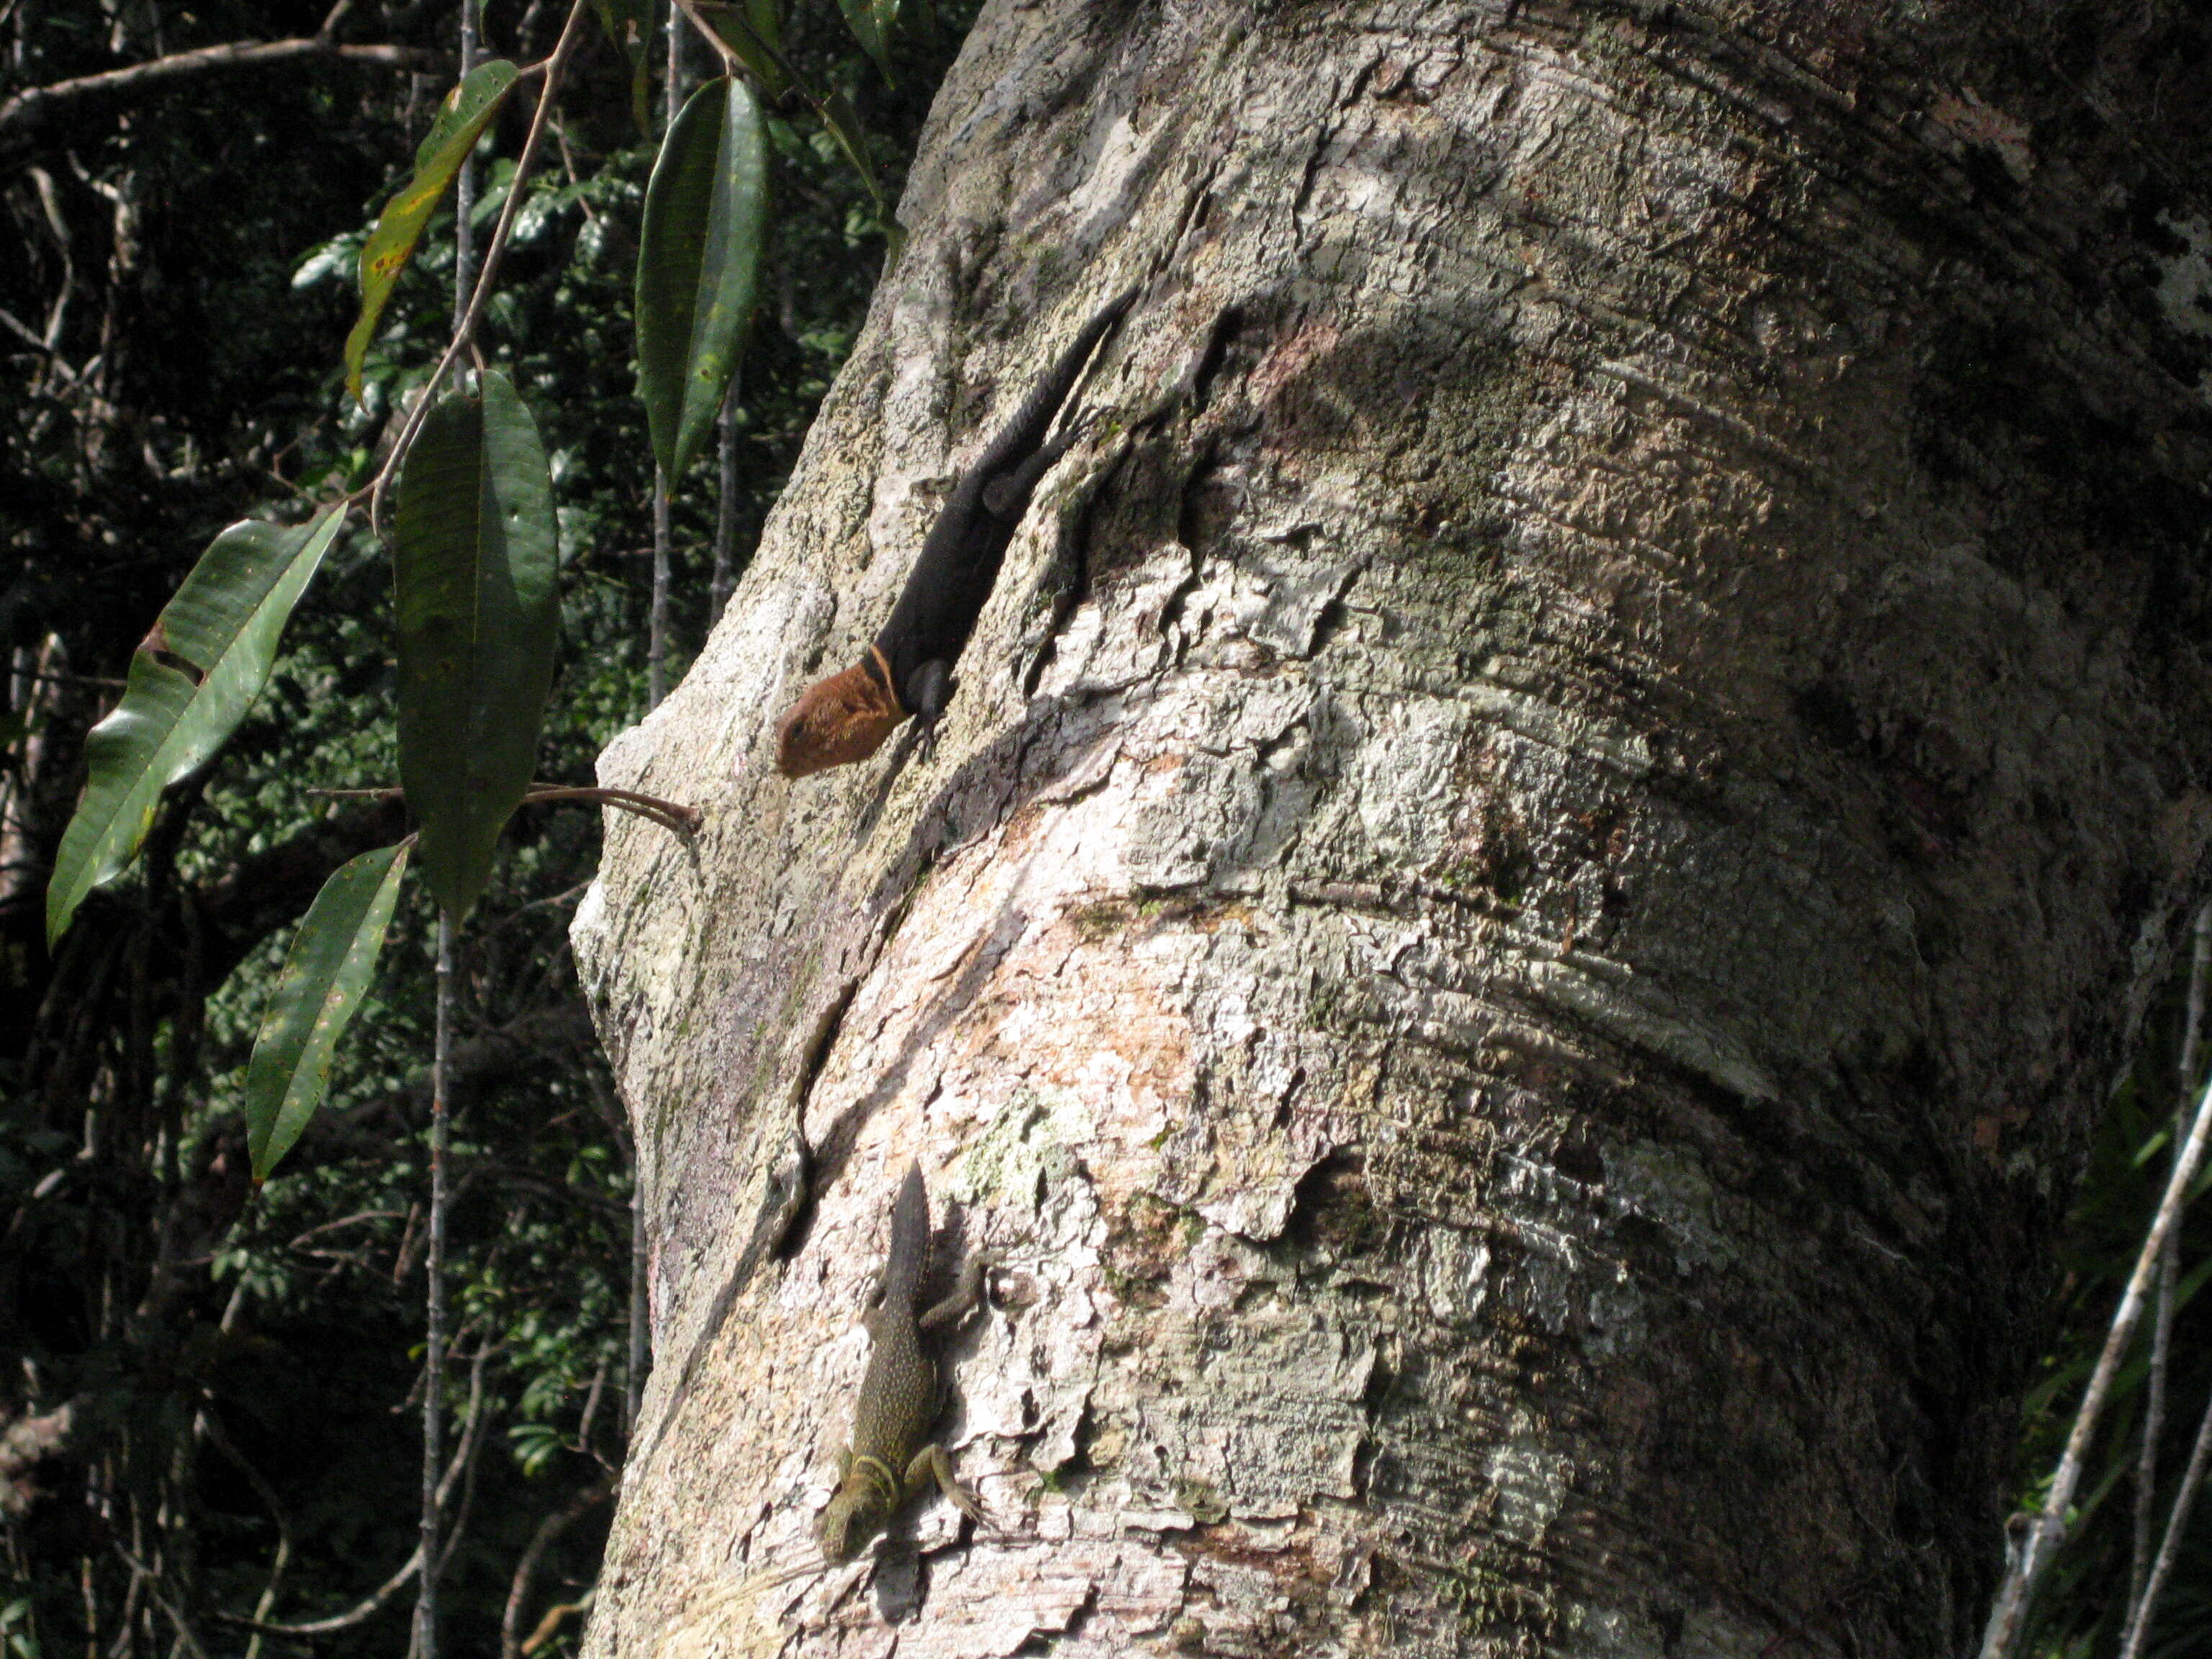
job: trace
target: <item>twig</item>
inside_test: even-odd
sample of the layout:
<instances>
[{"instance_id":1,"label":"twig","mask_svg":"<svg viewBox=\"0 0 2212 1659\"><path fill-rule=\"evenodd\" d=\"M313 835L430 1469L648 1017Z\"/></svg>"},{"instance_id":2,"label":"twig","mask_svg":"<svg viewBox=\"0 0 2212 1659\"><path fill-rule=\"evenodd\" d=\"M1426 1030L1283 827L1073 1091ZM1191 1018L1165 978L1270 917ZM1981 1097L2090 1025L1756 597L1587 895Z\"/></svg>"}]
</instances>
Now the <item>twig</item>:
<instances>
[{"instance_id":1,"label":"twig","mask_svg":"<svg viewBox=\"0 0 2212 1659\"><path fill-rule=\"evenodd\" d=\"M575 801L611 807L649 818L676 833L687 833L697 828L703 816L700 810L639 792L596 786L565 786L540 781L530 783L521 801L525 805ZM313 788L307 793L331 798L404 799L404 790L398 787L362 788Z\"/></svg>"},{"instance_id":2,"label":"twig","mask_svg":"<svg viewBox=\"0 0 2212 1659\"><path fill-rule=\"evenodd\" d=\"M205 1650L193 1628L168 1595L157 1571L142 1562L118 1538L112 1540L113 1547L132 1571L134 1582L143 1582L163 1613L167 1615L176 1632L179 1640L196 1659L209 1659Z\"/></svg>"},{"instance_id":3,"label":"twig","mask_svg":"<svg viewBox=\"0 0 2212 1659\"><path fill-rule=\"evenodd\" d=\"M616 1482L610 1475L589 1486L562 1509L546 1516L539 1524L515 1567L501 1620L501 1659L520 1659L524 1650L520 1625L532 1580L544 1553L569 1526L611 1494Z\"/></svg>"},{"instance_id":4,"label":"twig","mask_svg":"<svg viewBox=\"0 0 2212 1659\"><path fill-rule=\"evenodd\" d=\"M294 1536L288 1514L270 1483L240 1453L227 1434L216 1411L212 1391L204 1391L198 1418L210 1442L241 1473L268 1509L278 1531L278 1540L267 1579L256 1604L255 1620L265 1620L274 1609L275 1601L290 1560ZM246 1650L245 1659L257 1659L264 1632L256 1629Z\"/></svg>"},{"instance_id":5,"label":"twig","mask_svg":"<svg viewBox=\"0 0 2212 1659\"><path fill-rule=\"evenodd\" d=\"M421 48L385 45L342 45L319 34L266 42L234 42L187 51L123 67L19 91L0 104L0 142L21 130L33 129L76 104L106 95L133 92L165 82L214 73L319 59L351 61L425 73L446 69L453 61L443 53Z\"/></svg>"},{"instance_id":6,"label":"twig","mask_svg":"<svg viewBox=\"0 0 2212 1659\"><path fill-rule=\"evenodd\" d=\"M610 1363L609 1357L604 1351L599 1358L580 1418L576 1449L583 1455L595 1456L591 1443L597 1414L603 1398Z\"/></svg>"},{"instance_id":7,"label":"twig","mask_svg":"<svg viewBox=\"0 0 2212 1659\"><path fill-rule=\"evenodd\" d=\"M446 1535L438 1565L438 1576L441 1581L464 1535L473 1510L480 1455L488 1437L485 1431L490 1418L483 1396L483 1372L489 1359L501 1345L488 1341L480 1344L471 1368L471 1391L462 1431L463 1446L439 1490L440 1506L446 1504L457 1471L461 1480L461 1498Z\"/></svg>"},{"instance_id":8,"label":"twig","mask_svg":"<svg viewBox=\"0 0 2212 1659\"><path fill-rule=\"evenodd\" d=\"M447 1145L449 1131L447 1081L454 1010L453 918L441 907L438 921L435 973L435 1008L429 1153L431 1185L427 1226L425 1351L419 1555L422 1565L417 1589L414 1648L417 1659L437 1659L438 1615L437 1589L442 1560L439 1540L442 1486L441 1483L443 1370L446 1354L445 1243L448 1203Z\"/></svg>"},{"instance_id":9,"label":"twig","mask_svg":"<svg viewBox=\"0 0 2212 1659\"><path fill-rule=\"evenodd\" d=\"M629 811L658 823L675 832L686 833L697 828L703 816L699 810L636 792L603 787L575 787L532 783L524 798L524 804L540 804L565 801L581 801Z\"/></svg>"},{"instance_id":10,"label":"twig","mask_svg":"<svg viewBox=\"0 0 2212 1659\"><path fill-rule=\"evenodd\" d=\"M372 530L378 527L385 490L428 416L439 386L470 343L491 292L559 85L561 75L580 33L581 22L588 8L587 0L574 0L562 33L544 66L544 78L528 132L510 179L501 212L486 250L466 311L434 372L425 383L390 453L366 491L369 497ZM420 1659L435 1659L426 1653Z\"/></svg>"},{"instance_id":11,"label":"twig","mask_svg":"<svg viewBox=\"0 0 2212 1659\"><path fill-rule=\"evenodd\" d=\"M740 407L742 362L734 366L718 416L718 508L710 588L708 625L709 631L719 623L735 582L738 478L736 418Z\"/></svg>"},{"instance_id":12,"label":"twig","mask_svg":"<svg viewBox=\"0 0 2212 1659\"><path fill-rule=\"evenodd\" d=\"M2159 1553L2139 1600L2134 1604L2122 1651L2122 1659L2139 1659L2160 1595L2173 1567L2194 1501L2203 1484L2208 1462L2212 1462L2212 1401L2209 1399L2186 1468L2172 1508Z\"/></svg>"},{"instance_id":13,"label":"twig","mask_svg":"<svg viewBox=\"0 0 2212 1659\"><path fill-rule=\"evenodd\" d=\"M2066 1522L2091 1438L2142 1312L2153 1273L2178 1220L2212 1133L2212 1086L2201 1094L2188 1139L2177 1157L2165 1193L2116 1313L2041 1510L2031 1519L2021 1548L1994 1602L1981 1650L1981 1659L2008 1659L2023 1621L2035 1580L2065 1534Z\"/></svg>"},{"instance_id":14,"label":"twig","mask_svg":"<svg viewBox=\"0 0 2212 1659\"><path fill-rule=\"evenodd\" d=\"M2179 1230L2170 1237L2160 1260L2144 1417L2135 1483L2134 1534L2127 1606L2131 1623L2139 1621L2149 1567L2159 1446L2164 1431L2171 1342L2180 1260ZM2212 981L2212 903L2198 911L2193 928L2193 944L2172 1139L2176 1158L2186 1128L2188 1104L2197 1088L2209 981Z\"/></svg>"},{"instance_id":15,"label":"twig","mask_svg":"<svg viewBox=\"0 0 2212 1659\"><path fill-rule=\"evenodd\" d=\"M589 1612L595 1600L597 1584L575 1601L560 1603L549 1609L530 1638L521 1644L520 1651L524 1659L528 1659L553 1638L563 1620L568 1617Z\"/></svg>"},{"instance_id":16,"label":"twig","mask_svg":"<svg viewBox=\"0 0 2212 1659\"><path fill-rule=\"evenodd\" d=\"M667 691L666 657L670 617L671 538L670 498L672 483L656 465L653 495L652 516L653 536L647 659L647 698L648 709L659 707Z\"/></svg>"},{"instance_id":17,"label":"twig","mask_svg":"<svg viewBox=\"0 0 2212 1659\"><path fill-rule=\"evenodd\" d=\"M394 1210L369 1210L320 1224L307 1230L289 1241L283 1248L289 1250L299 1249L309 1241L321 1235L345 1228L374 1221L391 1219L404 1219L409 1212Z\"/></svg>"},{"instance_id":18,"label":"twig","mask_svg":"<svg viewBox=\"0 0 2212 1659\"><path fill-rule=\"evenodd\" d=\"M393 1576L363 1601L347 1611L325 1619L298 1624L272 1623L264 1620L217 1612L215 1616L219 1621L264 1634L289 1638L309 1638L329 1634L361 1625L386 1607L417 1571L422 1557L419 1544Z\"/></svg>"}]
</instances>

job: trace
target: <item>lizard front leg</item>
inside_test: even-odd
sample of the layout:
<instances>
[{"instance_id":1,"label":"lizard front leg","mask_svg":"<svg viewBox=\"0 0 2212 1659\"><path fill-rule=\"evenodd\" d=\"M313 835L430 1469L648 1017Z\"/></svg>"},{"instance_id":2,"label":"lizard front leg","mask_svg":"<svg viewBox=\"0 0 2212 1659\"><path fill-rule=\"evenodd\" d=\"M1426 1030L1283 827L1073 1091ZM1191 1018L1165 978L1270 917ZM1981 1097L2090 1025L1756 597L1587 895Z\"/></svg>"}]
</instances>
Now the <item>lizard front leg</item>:
<instances>
[{"instance_id":1,"label":"lizard front leg","mask_svg":"<svg viewBox=\"0 0 2212 1659\"><path fill-rule=\"evenodd\" d=\"M975 1495L959 1485L955 1476L948 1455L941 1445L933 1442L918 1451L905 1469L903 1485L908 1495L919 1491L925 1476L933 1479L940 1492L960 1512L980 1526L996 1533L1000 1530L987 1516Z\"/></svg>"},{"instance_id":2,"label":"lizard front leg","mask_svg":"<svg viewBox=\"0 0 2212 1659\"><path fill-rule=\"evenodd\" d=\"M925 755L935 744L939 723L957 687L949 661L933 658L920 664L908 677L904 690L904 703L912 710Z\"/></svg>"}]
</instances>

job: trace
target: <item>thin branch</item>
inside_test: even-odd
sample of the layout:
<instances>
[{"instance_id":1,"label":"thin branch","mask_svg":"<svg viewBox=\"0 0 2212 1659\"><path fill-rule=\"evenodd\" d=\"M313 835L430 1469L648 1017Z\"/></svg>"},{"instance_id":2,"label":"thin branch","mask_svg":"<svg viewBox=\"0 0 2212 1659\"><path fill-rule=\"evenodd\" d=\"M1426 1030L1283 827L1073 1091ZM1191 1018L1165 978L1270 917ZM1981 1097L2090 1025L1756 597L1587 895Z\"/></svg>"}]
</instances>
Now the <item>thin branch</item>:
<instances>
[{"instance_id":1,"label":"thin branch","mask_svg":"<svg viewBox=\"0 0 2212 1659\"><path fill-rule=\"evenodd\" d=\"M734 365L718 417L718 506L710 588L708 626L710 632L719 622L735 583L738 483L737 417L740 409L742 364Z\"/></svg>"},{"instance_id":2,"label":"thin branch","mask_svg":"<svg viewBox=\"0 0 2212 1659\"><path fill-rule=\"evenodd\" d=\"M486 1340L478 1345L471 1366L470 1394L459 1423L461 1439L437 1486L436 1498L441 1512L449 1507L456 1481L463 1484L463 1510L457 1516L453 1530L457 1533L465 1518L468 1498L467 1484L472 1455L472 1439L483 1418L484 1369L501 1344ZM453 1551L449 1540L441 1553L441 1570ZM465 1330L457 1335L453 1346L458 1349L459 1337L467 1334Z\"/></svg>"},{"instance_id":3,"label":"thin branch","mask_svg":"<svg viewBox=\"0 0 2212 1659\"><path fill-rule=\"evenodd\" d=\"M417 1588L413 1649L418 1659L438 1659L438 1571L444 1565L439 1542L441 1501L446 1492L441 1482L443 1374L446 1354L445 1249L448 1195L447 1147L449 1117L447 1077L454 1010L453 918L441 908L438 920L435 983L436 987L429 1155L431 1188L428 1197L425 1345L419 1554L423 1565Z\"/></svg>"},{"instance_id":4,"label":"thin branch","mask_svg":"<svg viewBox=\"0 0 2212 1659\"><path fill-rule=\"evenodd\" d=\"M523 1659L528 1659L553 1638L563 1620L568 1617L588 1613L595 1599L597 1585L575 1601L560 1603L549 1609L530 1638L520 1644L520 1652Z\"/></svg>"},{"instance_id":5,"label":"thin branch","mask_svg":"<svg viewBox=\"0 0 2212 1659\"><path fill-rule=\"evenodd\" d=\"M671 479L656 465L652 502L653 539L647 659L647 699L648 708L657 708L665 696L667 687L666 660L670 620L671 543L672 532L670 510Z\"/></svg>"},{"instance_id":6,"label":"thin branch","mask_svg":"<svg viewBox=\"0 0 2212 1659\"><path fill-rule=\"evenodd\" d=\"M2193 1504L2204 1480L2208 1461L2212 1461L2212 1400L2209 1400L2200 1424L2191 1458L2172 1508L2158 1555L2141 1595L2133 1607L2122 1651L2122 1659L2140 1659L2159 1599L2172 1569Z\"/></svg>"},{"instance_id":7,"label":"thin branch","mask_svg":"<svg viewBox=\"0 0 2212 1659\"><path fill-rule=\"evenodd\" d=\"M2137 1610L2144 1599L2150 1560L2158 1452L2164 1431L2171 1346L2180 1261L2179 1230L2170 1237L2160 1260L2144 1415L2135 1482L2134 1536L2126 1607ZM2188 1104L2197 1085L2208 990L2212 979L2212 904L2199 909L2195 920L2185 1030L2178 1066L2179 1076L2172 1140L2176 1158L2186 1131ZM2130 1620L2140 1619L2140 1612L2131 1611Z\"/></svg>"},{"instance_id":8,"label":"thin branch","mask_svg":"<svg viewBox=\"0 0 2212 1659\"><path fill-rule=\"evenodd\" d=\"M647 794L611 787L532 784L524 798L525 805L576 800L626 811L659 823L674 832L684 833L696 829L703 817L699 810Z\"/></svg>"},{"instance_id":9,"label":"thin branch","mask_svg":"<svg viewBox=\"0 0 2212 1659\"><path fill-rule=\"evenodd\" d=\"M253 1619L264 1620L274 1609L275 1601L292 1556L293 1534L288 1514L271 1484L244 1457L229 1437L216 1410L212 1392L204 1393L198 1419L211 1443L249 1482L267 1508L278 1530L278 1541L266 1582L257 1601ZM257 1659L264 1632L254 1630L245 1653L245 1659Z\"/></svg>"},{"instance_id":10,"label":"thin branch","mask_svg":"<svg viewBox=\"0 0 2212 1659\"><path fill-rule=\"evenodd\" d=\"M574 1523L611 1495L616 1485L612 1477L605 1477L580 1492L563 1508L546 1516L538 1527L515 1568L502 1617L501 1632L501 1659L521 1659L523 1644L520 1633L521 1617L541 1558L552 1543Z\"/></svg>"},{"instance_id":11,"label":"thin branch","mask_svg":"<svg viewBox=\"0 0 2212 1659\"><path fill-rule=\"evenodd\" d=\"M2023 1622L2036 1579L2066 1534L2067 1520L2089 1443L2146 1301L2150 1282L2169 1235L2173 1231L2212 1135L2212 1086L2200 1096L2190 1135L2177 1158L2159 1209L2140 1252L2040 1512L2031 1519L2021 1548L1994 1602L1981 1650L1981 1659L2008 1659Z\"/></svg>"},{"instance_id":12,"label":"thin branch","mask_svg":"<svg viewBox=\"0 0 2212 1659\"><path fill-rule=\"evenodd\" d=\"M471 342L494 286L560 84L562 72L580 37L588 0L574 0L552 55L545 61L544 79L528 132L510 179L501 212L486 250L469 304L442 357L421 391L398 437L366 493L369 495L372 528L378 525L384 493L430 411L439 386Z\"/></svg>"},{"instance_id":13,"label":"thin branch","mask_svg":"<svg viewBox=\"0 0 2212 1659\"><path fill-rule=\"evenodd\" d=\"M405 1218L408 1212L396 1210L369 1210L323 1223L308 1229L290 1240L283 1248L289 1250L300 1249L311 1240L326 1233L374 1221Z\"/></svg>"},{"instance_id":14,"label":"thin branch","mask_svg":"<svg viewBox=\"0 0 2212 1659\"><path fill-rule=\"evenodd\" d=\"M451 69L451 58L428 49L385 45L343 45L320 35L267 42L230 43L191 50L110 70L22 90L0 103L0 143L16 138L89 100L131 93L204 75L309 61L348 61L429 74Z\"/></svg>"},{"instance_id":15,"label":"thin branch","mask_svg":"<svg viewBox=\"0 0 2212 1659\"><path fill-rule=\"evenodd\" d=\"M298 1624L283 1624L219 1612L215 1616L222 1622L268 1635L289 1638L308 1638L330 1634L363 1624L389 1604L415 1576L420 1565L421 1553L419 1544L395 1574L365 1600L343 1613L321 1620Z\"/></svg>"},{"instance_id":16,"label":"thin branch","mask_svg":"<svg viewBox=\"0 0 2212 1659\"><path fill-rule=\"evenodd\" d=\"M471 1395L463 1431L463 1448L459 1464L461 1479L461 1498L447 1534L439 1562L438 1575L441 1580L450 1565L472 1513L480 1455L488 1437L485 1431L492 1415L485 1407L483 1391L483 1373L488 1359L500 1345L486 1341L479 1346L471 1370ZM440 1500L441 1506L447 1498L453 1474L449 1469L447 1482L441 1486Z\"/></svg>"},{"instance_id":17,"label":"thin branch","mask_svg":"<svg viewBox=\"0 0 2212 1659\"><path fill-rule=\"evenodd\" d=\"M696 830L703 816L697 807L688 807L653 794L641 794L635 790L612 790L589 783L532 783L522 796L522 805L543 805L550 801L586 801L596 807L613 807L619 811L631 811L679 835ZM408 793L393 785L382 790L307 790L307 794L326 794L337 801L404 801Z\"/></svg>"},{"instance_id":18,"label":"thin branch","mask_svg":"<svg viewBox=\"0 0 2212 1659\"><path fill-rule=\"evenodd\" d=\"M169 1595L155 1570L143 1563L118 1538L112 1540L115 1550L133 1571L134 1584L142 1581L161 1612L168 1618L180 1642L196 1659L208 1659L208 1655L193 1628Z\"/></svg>"},{"instance_id":19,"label":"thin branch","mask_svg":"<svg viewBox=\"0 0 2212 1659\"><path fill-rule=\"evenodd\" d=\"M696 829L703 817L700 810L639 792L598 786L566 786L538 781L528 785L522 805L582 802L629 811L648 818L678 834ZM331 798L404 801L404 791L398 787L360 788L316 788L307 793Z\"/></svg>"}]
</instances>

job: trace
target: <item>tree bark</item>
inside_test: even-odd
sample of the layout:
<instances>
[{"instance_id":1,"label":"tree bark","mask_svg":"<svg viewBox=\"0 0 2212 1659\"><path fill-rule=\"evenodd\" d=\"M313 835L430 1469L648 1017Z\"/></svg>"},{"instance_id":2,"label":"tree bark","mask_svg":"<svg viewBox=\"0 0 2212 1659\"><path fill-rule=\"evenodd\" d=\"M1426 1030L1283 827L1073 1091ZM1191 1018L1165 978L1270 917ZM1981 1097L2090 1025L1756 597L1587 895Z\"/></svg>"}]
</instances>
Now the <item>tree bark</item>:
<instances>
[{"instance_id":1,"label":"tree bark","mask_svg":"<svg viewBox=\"0 0 2212 1659\"><path fill-rule=\"evenodd\" d=\"M2159 9L1958 5L1177 7L992 0L938 100L901 215L912 234L730 607L684 684L605 757L603 779L703 806L692 842L612 818L601 880L576 921L577 953L635 1124L650 1243L656 1362L586 1643L589 1654L1156 1652L1908 1656L1965 1650L1996 1578L2013 1413L2074 1158L2199 883L2207 840L2205 246L2203 53ZM1150 283L1077 399L1103 416L1042 486L969 647L940 744L787 785L769 763L775 719L804 684L866 648L951 480L1096 306ZM856 1324L907 1159L996 1261L997 1305L955 1339L946 1443L1006 1535L975 1535L933 1498L852 1567L801 1576L866 1347Z\"/></svg>"}]
</instances>

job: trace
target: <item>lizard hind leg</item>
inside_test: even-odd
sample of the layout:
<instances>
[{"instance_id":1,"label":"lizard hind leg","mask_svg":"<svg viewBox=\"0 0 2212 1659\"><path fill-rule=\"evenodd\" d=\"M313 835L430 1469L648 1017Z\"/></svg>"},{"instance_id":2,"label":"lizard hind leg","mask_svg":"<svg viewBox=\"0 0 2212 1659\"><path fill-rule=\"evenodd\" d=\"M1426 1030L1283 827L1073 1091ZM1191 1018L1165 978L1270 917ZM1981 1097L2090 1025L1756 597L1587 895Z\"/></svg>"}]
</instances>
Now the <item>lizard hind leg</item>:
<instances>
[{"instance_id":1,"label":"lizard hind leg","mask_svg":"<svg viewBox=\"0 0 2212 1659\"><path fill-rule=\"evenodd\" d=\"M983 1277L990 1264L981 1255L970 1258L953 1291L920 1316L917 1322L920 1330L927 1333L957 1323L982 1301Z\"/></svg>"}]
</instances>

